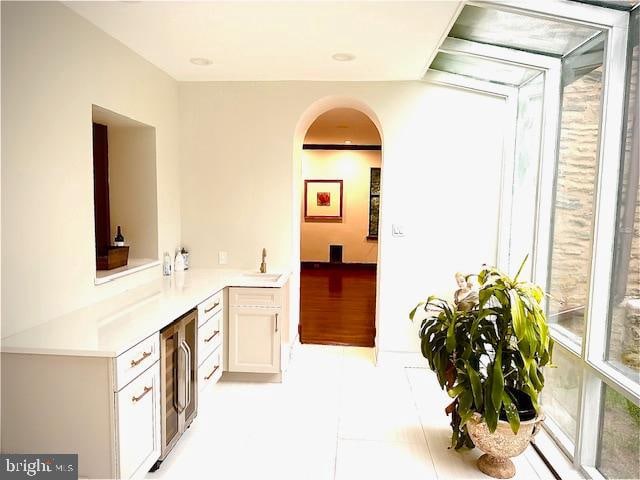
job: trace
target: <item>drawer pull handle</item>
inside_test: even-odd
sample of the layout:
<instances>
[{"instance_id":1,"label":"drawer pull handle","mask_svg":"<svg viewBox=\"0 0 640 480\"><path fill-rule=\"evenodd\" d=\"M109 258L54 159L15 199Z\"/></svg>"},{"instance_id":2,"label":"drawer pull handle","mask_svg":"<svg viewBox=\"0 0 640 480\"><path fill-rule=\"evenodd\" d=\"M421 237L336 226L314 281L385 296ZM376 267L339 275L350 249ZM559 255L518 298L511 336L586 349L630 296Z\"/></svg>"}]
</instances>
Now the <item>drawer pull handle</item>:
<instances>
[{"instance_id":1,"label":"drawer pull handle","mask_svg":"<svg viewBox=\"0 0 640 480\"><path fill-rule=\"evenodd\" d=\"M131 361L131 367L134 367L138 365L148 357L151 356L152 352L148 352L144 351L139 359Z\"/></svg>"},{"instance_id":2,"label":"drawer pull handle","mask_svg":"<svg viewBox=\"0 0 640 480\"><path fill-rule=\"evenodd\" d=\"M137 396L133 396L132 398L132 402L135 403L139 401L153 389L153 387L151 386L145 386L143 392L143 393L136 397Z\"/></svg>"},{"instance_id":3,"label":"drawer pull handle","mask_svg":"<svg viewBox=\"0 0 640 480\"><path fill-rule=\"evenodd\" d=\"M217 307L220 303L220 301L216 301L213 306L212 306L209 308L204 310L205 313L209 313L210 312Z\"/></svg>"},{"instance_id":4,"label":"drawer pull handle","mask_svg":"<svg viewBox=\"0 0 640 480\"><path fill-rule=\"evenodd\" d=\"M217 365L210 374L205 377L205 380L209 380L215 373L219 368L219 365Z\"/></svg>"},{"instance_id":5,"label":"drawer pull handle","mask_svg":"<svg viewBox=\"0 0 640 480\"><path fill-rule=\"evenodd\" d=\"M219 334L219 330L216 330L212 335L204 340L204 342L208 343L210 341L217 335Z\"/></svg>"}]
</instances>

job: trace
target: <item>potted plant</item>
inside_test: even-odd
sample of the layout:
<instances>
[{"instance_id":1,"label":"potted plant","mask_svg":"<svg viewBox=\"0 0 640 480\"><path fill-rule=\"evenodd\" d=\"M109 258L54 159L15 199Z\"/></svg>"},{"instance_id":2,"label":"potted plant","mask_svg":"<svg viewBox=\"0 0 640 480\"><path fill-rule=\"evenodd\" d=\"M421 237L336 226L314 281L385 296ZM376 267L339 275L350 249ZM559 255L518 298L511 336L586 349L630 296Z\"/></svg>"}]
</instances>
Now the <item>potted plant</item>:
<instances>
[{"instance_id":1,"label":"potted plant","mask_svg":"<svg viewBox=\"0 0 640 480\"><path fill-rule=\"evenodd\" d=\"M509 457L518 455L526 448L543 418L538 402L538 397L544 385L542 367L551 363L553 343L541 304L544 294L540 287L518 279L527 259L525 258L517 274L512 279L495 268L485 268L477 275L478 285L474 294L454 303L432 296L417 305L409 314L412 321L420 308L427 312L420 329L421 350L430 367L436 374L440 385L453 400L445 412L451 416L452 438L451 446L457 448L477 446L486 453L477 461L480 471L497 478L511 478L515 473L515 468Z\"/></svg>"}]
</instances>

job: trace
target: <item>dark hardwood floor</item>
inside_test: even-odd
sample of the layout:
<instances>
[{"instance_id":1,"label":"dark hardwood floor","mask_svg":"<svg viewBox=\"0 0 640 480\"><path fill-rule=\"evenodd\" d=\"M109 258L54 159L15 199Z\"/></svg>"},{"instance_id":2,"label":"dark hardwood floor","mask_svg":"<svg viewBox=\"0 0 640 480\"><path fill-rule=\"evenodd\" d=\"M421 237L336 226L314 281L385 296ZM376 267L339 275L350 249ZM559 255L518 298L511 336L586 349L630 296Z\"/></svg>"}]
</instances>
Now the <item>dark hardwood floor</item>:
<instances>
[{"instance_id":1,"label":"dark hardwood floor","mask_svg":"<svg viewBox=\"0 0 640 480\"><path fill-rule=\"evenodd\" d=\"M370 266L345 266L338 264L316 268L303 265L301 272L301 287L300 338L302 343L365 346L363 347L374 347L375 334L376 270Z\"/></svg>"}]
</instances>

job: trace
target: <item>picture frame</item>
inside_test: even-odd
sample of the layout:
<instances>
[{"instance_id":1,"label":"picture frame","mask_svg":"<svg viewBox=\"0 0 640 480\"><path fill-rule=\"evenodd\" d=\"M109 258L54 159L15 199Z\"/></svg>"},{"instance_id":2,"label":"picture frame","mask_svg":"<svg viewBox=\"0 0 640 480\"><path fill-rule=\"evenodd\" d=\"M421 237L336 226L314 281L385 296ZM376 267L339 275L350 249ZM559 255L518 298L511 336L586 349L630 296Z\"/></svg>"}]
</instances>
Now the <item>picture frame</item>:
<instances>
[{"instance_id":1,"label":"picture frame","mask_svg":"<svg viewBox=\"0 0 640 480\"><path fill-rule=\"evenodd\" d=\"M372 167L370 171L369 209L369 223L367 240L378 240L378 235L379 218L380 198L381 167Z\"/></svg>"},{"instance_id":2,"label":"picture frame","mask_svg":"<svg viewBox=\"0 0 640 480\"><path fill-rule=\"evenodd\" d=\"M343 214L343 180L334 179L330 180L324 179L308 179L304 181L304 215L305 221L341 221Z\"/></svg>"}]
</instances>

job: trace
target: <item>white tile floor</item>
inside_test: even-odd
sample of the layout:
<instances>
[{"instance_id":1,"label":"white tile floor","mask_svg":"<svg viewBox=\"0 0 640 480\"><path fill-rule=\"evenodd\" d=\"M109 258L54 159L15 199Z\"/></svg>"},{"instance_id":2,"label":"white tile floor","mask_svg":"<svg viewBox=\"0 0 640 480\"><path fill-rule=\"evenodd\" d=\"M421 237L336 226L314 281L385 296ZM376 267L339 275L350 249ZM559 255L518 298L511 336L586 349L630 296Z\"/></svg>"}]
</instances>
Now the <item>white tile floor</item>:
<instances>
[{"instance_id":1,"label":"white tile floor","mask_svg":"<svg viewBox=\"0 0 640 480\"><path fill-rule=\"evenodd\" d=\"M198 416L158 471L147 475L148 479L181 479L218 478L227 480L242 479L340 480L413 479L457 479L488 478L476 469L475 462L481 453L477 450L462 453L448 449L450 434L448 419L442 412L449 399L439 388L433 373L423 368L375 367L372 360L373 350L364 348L299 345L295 351L284 382L280 384L262 384L222 382L200 395ZM518 479L554 479L533 450L529 449L515 460Z\"/></svg>"}]
</instances>

